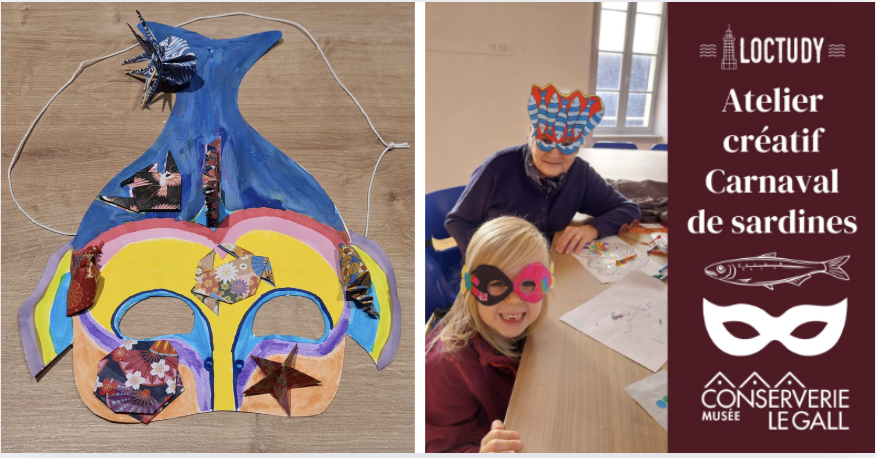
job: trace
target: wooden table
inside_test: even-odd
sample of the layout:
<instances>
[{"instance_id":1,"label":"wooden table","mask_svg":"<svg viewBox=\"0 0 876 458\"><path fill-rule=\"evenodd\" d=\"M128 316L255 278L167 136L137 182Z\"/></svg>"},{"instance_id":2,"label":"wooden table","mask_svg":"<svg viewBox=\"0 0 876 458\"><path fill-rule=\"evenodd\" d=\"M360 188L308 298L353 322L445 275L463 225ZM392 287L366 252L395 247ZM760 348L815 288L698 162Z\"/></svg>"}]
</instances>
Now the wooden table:
<instances>
[{"instance_id":1,"label":"wooden table","mask_svg":"<svg viewBox=\"0 0 876 458\"><path fill-rule=\"evenodd\" d=\"M572 256L551 252L551 258L555 265L556 285L550 301L544 326L527 340L506 419L506 429L519 431L526 452L667 452L669 435L623 390L627 386L649 376L652 372L561 321L561 316L606 290L611 285L603 285ZM616 178L666 180L666 152L593 149L582 149L579 154L606 178ZM666 264L666 257L651 256L652 262Z\"/></svg>"},{"instance_id":2,"label":"wooden table","mask_svg":"<svg viewBox=\"0 0 876 458\"><path fill-rule=\"evenodd\" d=\"M215 412L138 425L114 424L90 413L74 388L71 352L61 355L37 382L30 376L19 336L17 312L37 283L51 254L71 238L40 230L19 212L2 182L2 452L84 452L141 453L145 450L171 452L414 452L415 355L414 350L414 255L415 149L391 151L382 161L374 183L369 237L381 244L394 266L402 312L402 338L394 361L381 372L354 340L346 339L345 365L337 394L325 412L315 417L289 418L234 412ZM356 96L383 137L396 143L414 141L414 7L412 3L132 4L2 4L2 166L5 171L24 132L51 96L68 80L81 61L117 51L136 43L126 24L137 25L136 8L150 21L175 24L197 17L239 11L292 20L304 25L320 44L339 77ZM284 37L255 64L241 83L238 102L243 116L263 136L309 171L327 192L350 229L364 234L366 193L374 164L383 149L353 102L335 82L312 43L300 31L288 25L246 17L232 17L192 23L186 28L213 38L230 38L278 29ZM50 106L28 142L12 174L17 198L36 220L65 231L75 231L89 205L104 185L156 141L175 99L159 92L150 110L138 109L143 83L125 75L121 61L140 52L134 50L91 66ZM191 311L157 305L139 314L125 333L149 335L150 319L192 323ZM280 326L291 318L282 307L266 313Z\"/></svg>"}]
</instances>

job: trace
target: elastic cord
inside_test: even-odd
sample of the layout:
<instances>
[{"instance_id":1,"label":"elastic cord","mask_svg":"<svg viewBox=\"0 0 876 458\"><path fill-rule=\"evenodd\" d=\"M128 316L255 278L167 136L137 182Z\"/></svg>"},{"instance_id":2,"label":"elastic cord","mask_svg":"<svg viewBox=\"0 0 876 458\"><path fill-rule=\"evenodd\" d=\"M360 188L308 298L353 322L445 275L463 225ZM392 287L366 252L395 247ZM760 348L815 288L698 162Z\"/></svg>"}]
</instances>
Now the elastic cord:
<instances>
[{"instance_id":1,"label":"elastic cord","mask_svg":"<svg viewBox=\"0 0 876 458\"><path fill-rule=\"evenodd\" d=\"M317 42L305 28L296 22L287 20L262 16L244 12L233 12L210 16L206 16L195 18L177 25L179 27L199 21L234 16L245 16L282 23L293 26L305 34L316 47L335 80L356 105L365 118L369 126L379 140L386 148L379 157L374 169L369 186L366 215L366 225L365 236L367 237L370 214L370 195L375 175L381 159L387 152L393 149L405 149L409 148L407 143L396 144L392 142L387 143L379 134L362 106L354 96L340 80L332 68L327 58ZM61 87L50 99L31 124L18 146L11 160L7 173L7 179L11 196L19 210L32 222L42 228L61 235L75 236L76 233L65 232L51 228L38 222L25 211L15 196L11 178L11 172L19 157L24 145L31 134L37 123L56 97L72 83L84 69L98 62L134 49L136 44L119 51L100 57L82 61L68 82Z\"/></svg>"},{"instance_id":2,"label":"elastic cord","mask_svg":"<svg viewBox=\"0 0 876 458\"><path fill-rule=\"evenodd\" d=\"M371 193L377 169L382 159L386 153L394 149L399 149L410 148L406 143L399 145L394 144L393 142L389 142L384 150L379 157L372 174L368 189L366 219L366 226L364 236L367 237L370 223L370 215Z\"/></svg>"}]
</instances>

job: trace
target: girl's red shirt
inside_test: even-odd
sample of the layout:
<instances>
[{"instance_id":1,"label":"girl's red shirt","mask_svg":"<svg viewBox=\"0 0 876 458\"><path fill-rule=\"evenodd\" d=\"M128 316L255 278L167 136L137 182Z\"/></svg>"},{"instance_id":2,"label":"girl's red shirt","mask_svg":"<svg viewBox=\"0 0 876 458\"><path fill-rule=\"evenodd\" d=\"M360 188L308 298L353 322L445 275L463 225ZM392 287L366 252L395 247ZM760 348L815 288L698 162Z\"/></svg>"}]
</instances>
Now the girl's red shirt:
<instances>
[{"instance_id":1,"label":"girl's red shirt","mask_svg":"<svg viewBox=\"0 0 876 458\"><path fill-rule=\"evenodd\" d=\"M518 361L496 353L494 349L479 333L475 333L469 345L453 352L447 352L440 340L426 353L426 452L479 452L481 441L488 432L493 421L498 419L504 421L518 368ZM427 340L433 339L440 329L436 329Z\"/></svg>"}]
</instances>

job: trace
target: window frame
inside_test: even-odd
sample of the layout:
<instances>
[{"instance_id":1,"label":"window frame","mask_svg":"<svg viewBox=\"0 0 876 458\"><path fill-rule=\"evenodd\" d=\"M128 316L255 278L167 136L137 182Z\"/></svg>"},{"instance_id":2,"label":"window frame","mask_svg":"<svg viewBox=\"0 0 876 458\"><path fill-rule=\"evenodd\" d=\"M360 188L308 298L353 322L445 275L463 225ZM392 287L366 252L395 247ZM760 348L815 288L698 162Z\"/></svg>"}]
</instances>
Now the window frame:
<instances>
[{"instance_id":1,"label":"window frame","mask_svg":"<svg viewBox=\"0 0 876 458\"><path fill-rule=\"evenodd\" d=\"M667 9L668 2L663 2L660 14L642 13L661 17L658 48L655 57L656 65L654 72L654 77L648 126L626 126L628 101L630 93L649 93L649 91L630 91L630 82L632 58L634 54L632 50L639 2L628 2L624 46L622 54L621 77L618 99L617 122L615 126L597 125L592 134L596 136L633 136L654 135L655 130L655 117L660 96L660 75L663 67L667 37ZM590 71L590 94L597 94L597 88L599 52L599 40L601 24L602 2L597 2L595 7Z\"/></svg>"}]
</instances>

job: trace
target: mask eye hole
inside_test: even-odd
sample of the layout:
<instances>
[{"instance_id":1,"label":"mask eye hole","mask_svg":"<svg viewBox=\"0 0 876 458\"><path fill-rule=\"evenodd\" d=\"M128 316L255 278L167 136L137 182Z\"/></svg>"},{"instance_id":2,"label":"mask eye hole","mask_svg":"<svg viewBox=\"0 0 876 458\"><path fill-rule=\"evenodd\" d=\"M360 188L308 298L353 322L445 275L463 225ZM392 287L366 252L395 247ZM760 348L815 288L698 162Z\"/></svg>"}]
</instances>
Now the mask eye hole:
<instances>
[{"instance_id":1,"label":"mask eye hole","mask_svg":"<svg viewBox=\"0 0 876 458\"><path fill-rule=\"evenodd\" d=\"M325 329L324 317L317 304L307 298L299 296L283 295L271 299L262 305L255 314L252 333L256 336L281 335L302 337L308 339L316 340L323 336Z\"/></svg>"},{"instance_id":2,"label":"mask eye hole","mask_svg":"<svg viewBox=\"0 0 876 458\"><path fill-rule=\"evenodd\" d=\"M521 282L519 286L520 292L527 295L531 294L535 291L536 285L536 281L529 279L531 280L525 280Z\"/></svg>"},{"instance_id":3,"label":"mask eye hole","mask_svg":"<svg viewBox=\"0 0 876 458\"><path fill-rule=\"evenodd\" d=\"M728 332L732 335L738 339L750 339L756 337L760 334L756 329L749 325L742 322L735 321L731 322L725 322L724 325Z\"/></svg>"},{"instance_id":4,"label":"mask eye hole","mask_svg":"<svg viewBox=\"0 0 876 458\"><path fill-rule=\"evenodd\" d=\"M175 297L161 296L157 297L149 297L135 304L124 313L119 324L119 331L128 338L140 340L151 340L156 337L177 334L186 334L192 332L194 325L194 317L192 309L181 300Z\"/></svg>"},{"instance_id":5,"label":"mask eye hole","mask_svg":"<svg viewBox=\"0 0 876 458\"><path fill-rule=\"evenodd\" d=\"M488 293L492 296L501 296L507 290L507 286L500 280L494 280L489 283L488 288Z\"/></svg>"},{"instance_id":6,"label":"mask eye hole","mask_svg":"<svg viewBox=\"0 0 876 458\"><path fill-rule=\"evenodd\" d=\"M823 331L827 324L824 322L815 321L811 321L798 326L791 334L792 336L801 339L809 339L813 338L817 336Z\"/></svg>"}]
</instances>

